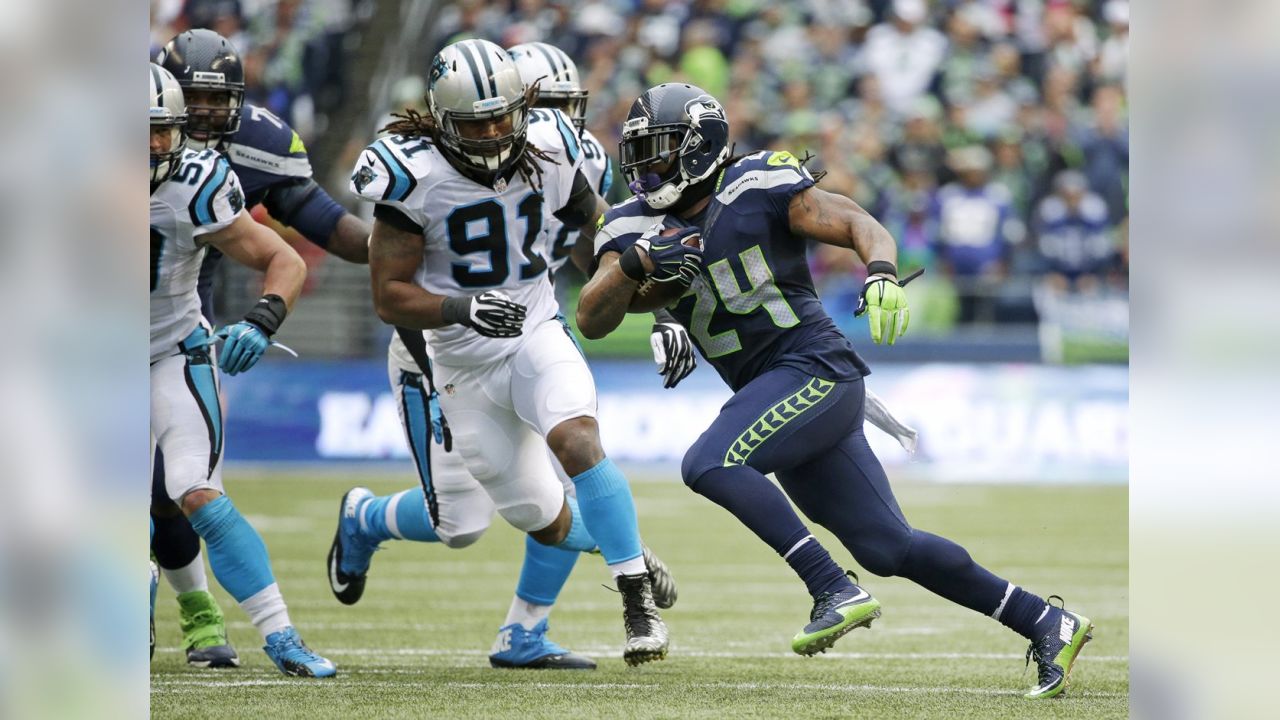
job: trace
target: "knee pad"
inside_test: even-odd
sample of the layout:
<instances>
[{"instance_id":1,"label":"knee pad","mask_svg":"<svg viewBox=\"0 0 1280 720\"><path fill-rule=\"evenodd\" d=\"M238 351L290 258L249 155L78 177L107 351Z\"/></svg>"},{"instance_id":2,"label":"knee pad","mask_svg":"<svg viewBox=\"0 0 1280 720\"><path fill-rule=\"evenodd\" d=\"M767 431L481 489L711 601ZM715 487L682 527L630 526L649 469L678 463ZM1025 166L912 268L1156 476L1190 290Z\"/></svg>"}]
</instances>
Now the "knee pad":
<instances>
[{"instance_id":1,"label":"knee pad","mask_svg":"<svg viewBox=\"0 0 1280 720\"><path fill-rule=\"evenodd\" d=\"M545 509L534 503L515 503L504 507L499 507L498 511L506 521L514 527L525 532L531 532L545 528L555 520L556 514L548 515Z\"/></svg>"},{"instance_id":2,"label":"knee pad","mask_svg":"<svg viewBox=\"0 0 1280 720\"><path fill-rule=\"evenodd\" d=\"M464 548L473 544L482 537L488 526L478 529L449 534L437 529L437 535L442 543L447 547L454 549Z\"/></svg>"},{"instance_id":3,"label":"knee pad","mask_svg":"<svg viewBox=\"0 0 1280 720\"><path fill-rule=\"evenodd\" d=\"M681 467L681 476L686 485L697 491L696 482L711 469L717 465L714 458L711 458L705 448L707 443L700 437L689 449L683 457Z\"/></svg>"}]
</instances>

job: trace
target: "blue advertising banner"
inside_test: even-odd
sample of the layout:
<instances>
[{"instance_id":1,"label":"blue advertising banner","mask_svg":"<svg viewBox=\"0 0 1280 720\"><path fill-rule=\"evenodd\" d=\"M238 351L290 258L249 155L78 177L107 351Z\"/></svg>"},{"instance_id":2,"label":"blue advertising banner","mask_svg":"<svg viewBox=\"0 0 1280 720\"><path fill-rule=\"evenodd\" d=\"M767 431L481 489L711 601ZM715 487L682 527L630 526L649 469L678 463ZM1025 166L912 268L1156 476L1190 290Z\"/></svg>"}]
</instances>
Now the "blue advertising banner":
<instances>
[{"instance_id":1,"label":"blue advertising banner","mask_svg":"<svg viewBox=\"0 0 1280 720\"><path fill-rule=\"evenodd\" d=\"M875 451L894 475L944 481L1126 482L1128 465L1128 370L1122 365L1060 367L1030 364L879 365L866 382L899 418L919 430L919 448L912 457L891 438L870 426L866 431ZM297 362L276 360L223 383L226 404L228 461L383 461L409 458L383 361ZM675 390L663 390L651 363L634 361L596 361L591 364L599 394L599 417L605 450L618 461L659 464L676 472L682 455L709 424L730 394L713 371L702 366Z\"/></svg>"}]
</instances>

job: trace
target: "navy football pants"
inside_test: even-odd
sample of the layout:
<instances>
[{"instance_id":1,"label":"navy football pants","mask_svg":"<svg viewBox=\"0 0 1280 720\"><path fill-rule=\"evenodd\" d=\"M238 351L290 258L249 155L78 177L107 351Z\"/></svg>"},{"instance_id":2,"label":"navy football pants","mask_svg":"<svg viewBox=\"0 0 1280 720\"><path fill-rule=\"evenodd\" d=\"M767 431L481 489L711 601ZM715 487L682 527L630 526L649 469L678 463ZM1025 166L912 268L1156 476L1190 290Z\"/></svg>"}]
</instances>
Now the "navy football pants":
<instances>
[{"instance_id":1,"label":"navy football pants","mask_svg":"<svg viewBox=\"0 0 1280 720\"><path fill-rule=\"evenodd\" d=\"M833 383L785 366L764 373L737 392L723 407L719 416L687 452L682 465L683 480L696 491L705 494L698 481L720 468L748 467L763 474L774 473L784 490L805 516L832 532L862 567L879 576L903 576L954 602L990 616L999 605L1010 584L976 564L962 547L941 537L911 528L899 507L882 466L870 448L863 431L865 392L863 380ZM731 493L718 490L712 500L728 508L769 544L769 514L755 514Z\"/></svg>"}]
</instances>

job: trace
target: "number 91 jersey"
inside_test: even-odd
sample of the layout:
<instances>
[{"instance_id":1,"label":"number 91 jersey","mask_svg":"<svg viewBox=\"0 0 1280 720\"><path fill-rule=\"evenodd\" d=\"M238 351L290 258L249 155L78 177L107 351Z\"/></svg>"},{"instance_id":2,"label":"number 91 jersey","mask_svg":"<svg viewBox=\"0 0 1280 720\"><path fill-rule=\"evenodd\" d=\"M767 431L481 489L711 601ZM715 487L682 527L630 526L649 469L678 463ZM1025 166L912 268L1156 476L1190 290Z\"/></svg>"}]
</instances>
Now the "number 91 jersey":
<instances>
[{"instance_id":1,"label":"number 91 jersey","mask_svg":"<svg viewBox=\"0 0 1280 720\"><path fill-rule=\"evenodd\" d=\"M567 204L575 176L582 163L582 153L572 123L559 111L538 111L552 113L551 122L530 122L526 141L553 159L549 162L530 156L542 173L534 176L535 188L518 171L496 188L484 186L457 171L427 137L390 136L378 139L363 151L351 177L350 189L365 200L394 207L423 229L424 256L414 281L430 293L446 296L475 296L489 290L499 290L528 309L524 335L511 339L486 338L461 325L450 325L426 333L436 363L462 366L496 360L516 351L538 324L554 317L558 311L547 269L553 240L547 228L550 217Z\"/></svg>"}]
</instances>

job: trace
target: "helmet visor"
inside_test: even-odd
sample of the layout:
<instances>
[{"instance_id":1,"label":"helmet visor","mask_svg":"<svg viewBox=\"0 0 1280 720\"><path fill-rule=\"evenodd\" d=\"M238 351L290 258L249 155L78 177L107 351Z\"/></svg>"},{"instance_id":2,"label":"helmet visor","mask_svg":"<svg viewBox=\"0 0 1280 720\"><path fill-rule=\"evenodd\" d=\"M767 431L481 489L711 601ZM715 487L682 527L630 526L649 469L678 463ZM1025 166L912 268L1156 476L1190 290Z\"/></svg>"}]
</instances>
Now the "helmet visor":
<instances>
[{"instance_id":1,"label":"helmet visor","mask_svg":"<svg viewBox=\"0 0 1280 720\"><path fill-rule=\"evenodd\" d=\"M623 174L633 192L652 192L665 183L679 176L679 151L684 135L684 128L673 126L659 126L640 133L623 138L620 147Z\"/></svg>"}]
</instances>

